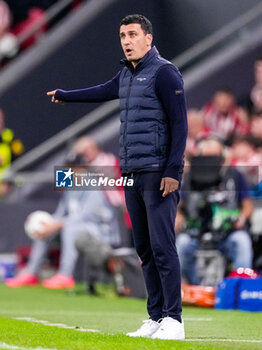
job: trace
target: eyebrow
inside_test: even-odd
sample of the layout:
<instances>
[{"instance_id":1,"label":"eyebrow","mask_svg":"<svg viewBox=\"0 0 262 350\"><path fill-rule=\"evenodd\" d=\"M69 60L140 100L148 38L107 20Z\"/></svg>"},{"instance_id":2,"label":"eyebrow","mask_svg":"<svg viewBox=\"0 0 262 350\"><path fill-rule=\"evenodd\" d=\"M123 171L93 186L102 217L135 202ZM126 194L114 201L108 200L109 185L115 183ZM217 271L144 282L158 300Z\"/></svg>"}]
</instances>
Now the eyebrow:
<instances>
[{"instance_id":1,"label":"eyebrow","mask_svg":"<svg viewBox=\"0 0 262 350\"><path fill-rule=\"evenodd\" d=\"M137 31L133 30L129 31L126 33L130 35L131 34L137 33ZM126 34L125 32L120 32L120 36L122 36Z\"/></svg>"}]
</instances>

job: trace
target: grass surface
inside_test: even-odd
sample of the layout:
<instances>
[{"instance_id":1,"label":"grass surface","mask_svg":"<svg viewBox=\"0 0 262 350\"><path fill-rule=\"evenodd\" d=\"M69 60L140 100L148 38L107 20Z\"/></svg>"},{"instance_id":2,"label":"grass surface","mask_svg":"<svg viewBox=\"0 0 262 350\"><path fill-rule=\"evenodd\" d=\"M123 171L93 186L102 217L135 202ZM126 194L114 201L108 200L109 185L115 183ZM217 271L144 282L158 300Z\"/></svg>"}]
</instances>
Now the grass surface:
<instances>
[{"instance_id":1,"label":"grass surface","mask_svg":"<svg viewBox=\"0 0 262 350\"><path fill-rule=\"evenodd\" d=\"M189 341L183 342L166 341L136 338L130 338L124 335L128 331L135 330L141 325L141 321L147 318L145 301L125 298L117 298L109 288L103 288L101 297L94 297L84 294L82 286L78 286L75 293L47 290L40 287L11 289L0 284L0 349L8 348L4 344L16 346L20 349L35 349L39 347L46 349L90 349L94 350L103 349L126 350L133 349L248 349L262 349L262 314L233 311L221 311L210 309L184 307L183 316L185 321L186 337ZM63 329L53 323L61 323L76 329ZM82 331L86 329L94 329L100 331L98 333ZM49 325L34 323L37 321L48 321ZM32 318L28 321L16 319L17 318ZM254 342L239 342L242 340L252 341Z\"/></svg>"}]
</instances>

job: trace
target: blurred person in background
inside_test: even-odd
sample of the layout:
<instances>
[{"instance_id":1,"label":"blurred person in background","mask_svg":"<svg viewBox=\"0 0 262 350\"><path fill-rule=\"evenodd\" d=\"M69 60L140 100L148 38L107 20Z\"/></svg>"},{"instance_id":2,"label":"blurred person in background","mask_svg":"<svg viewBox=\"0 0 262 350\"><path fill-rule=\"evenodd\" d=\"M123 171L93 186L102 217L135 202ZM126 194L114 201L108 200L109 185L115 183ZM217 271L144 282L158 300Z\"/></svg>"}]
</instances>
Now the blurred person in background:
<instances>
[{"instance_id":1,"label":"blurred person in background","mask_svg":"<svg viewBox=\"0 0 262 350\"><path fill-rule=\"evenodd\" d=\"M71 8L75 7L81 1L73 1L69 4L61 11L52 20L45 24L40 25L37 30L35 30L33 34L20 44L19 48L17 44L17 39L23 32L23 34L35 27L38 23L44 21L46 17L46 11L60 0L5 0L10 10L10 16L12 20L9 25L8 40L5 40L4 46L5 50L5 55L7 58L11 58L20 50L26 49L33 44L42 36L44 32L59 20L71 10ZM0 53L1 51L1 41L0 43Z\"/></svg>"},{"instance_id":2,"label":"blurred person in background","mask_svg":"<svg viewBox=\"0 0 262 350\"><path fill-rule=\"evenodd\" d=\"M261 181L262 167L262 156L257 150L255 146L255 139L251 135L247 135L240 138L236 138L233 143L231 150L231 160L230 164L238 168L238 170L244 174L251 189L255 186Z\"/></svg>"},{"instance_id":3,"label":"blurred person in background","mask_svg":"<svg viewBox=\"0 0 262 350\"><path fill-rule=\"evenodd\" d=\"M12 21L12 27L14 27L28 19L30 16L30 12L33 8L37 8L42 10L46 10L47 9L54 4L60 0L18 0L20 1L14 0L5 0L9 7L11 11L13 20Z\"/></svg>"},{"instance_id":4,"label":"blurred person in background","mask_svg":"<svg viewBox=\"0 0 262 350\"><path fill-rule=\"evenodd\" d=\"M0 0L0 39L8 32L11 22L11 14L8 6L5 1Z\"/></svg>"},{"instance_id":5,"label":"blurred person in background","mask_svg":"<svg viewBox=\"0 0 262 350\"><path fill-rule=\"evenodd\" d=\"M9 7L6 1L1 0L0 3L0 61L4 58L12 58L16 54L18 50L16 37L10 31L11 26L13 21L13 17Z\"/></svg>"},{"instance_id":6,"label":"blurred person in background","mask_svg":"<svg viewBox=\"0 0 262 350\"><path fill-rule=\"evenodd\" d=\"M6 182L1 181L3 173L11 164L13 160L14 160L23 153L24 148L22 143L19 139L15 138L14 132L10 129L6 127L5 122L5 116L4 112L0 107L0 198L10 192L10 185Z\"/></svg>"},{"instance_id":7,"label":"blurred person in background","mask_svg":"<svg viewBox=\"0 0 262 350\"><path fill-rule=\"evenodd\" d=\"M262 109L259 111L254 111L251 115L251 121L250 132L253 137L259 141L260 140L262 140Z\"/></svg>"},{"instance_id":8,"label":"blurred person in background","mask_svg":"<svg viewBox=\"0 0 262 350\"><path fill-rule=\"evenodd\" d=\"M196 109L190 109L187 111L188 121L188 134L186 146L186 154L190 156L191 155L195 154L196 150L197 141L198 139L208 135L210 131L209 130L205 125L202 113L200 110Z\"/></svg>"},{"instance_id":9,"label":"blurred person in background","mask_svg":"<svg viewBox=\"0 0 262 350\"><path fill-rule=\"evenodd\" d=\"M73 276L74 270L78 255L75 245L76 240L79 234L86 232L105 243L111 246L116 246L120 244L120 232L117 217L116 206L123 202L123 196L114 193L115 191L106 191L88 189L84 191L65 191L53 216L53 220L45 224L45 229L35 233L38 239L34 240L28 264L24 271L19 275L6 281L6 285L10 287L20 287L26 285L34 285L38 283L38 275L41 264L46 254L49 244L59 232L61 236L61 253L58 273L43 282L43 286L50 289L73 288L75 283ZM95 141L88 137L82 137L76 142L68 156L68 163L75 165L76 170L86 170L85 165L91 166L110 167L114 168L117 161L114 155L102 152Z\"/></svg>"},{"instance_id":10,"label":"blurred person in background","mask_svg":"<svg viewBox=\"0 0 262 350\"><path fill-rule=\"evenodd\" d=\"M45 18L45 8L51 5L51 1L27 0L18 0L20 1L12 0L6 0L11 10L13 19L11 29L11 33L16 37L29 30L34 27L37 23ZM22 50L32 45L47 29L47 25L43 25L36 30L35 30L33 34L20 44L19 50Z\"/></svg>"},{"instance_id":11,"label":"blurred person in background","mask_svg":"<svg viewBox=\"0 0 262 350\"><path fill-rule=\"evenodd\" d=\"M248 96L244 97L240 102L249 112L250 113L262 111L262 56L259 56L256 60L255 59L253 71L254 69L254 84L249 93Z\"/></svg>"},{"instance_id":12,"label":"blurred person in background","mask_svg":"<svg viewBox=\"0 0 262 350\"><path fill-rule=\"evenodd\" d=\"M256 86L252 89L251 93L252 109L255 111L261 111L262 109L262 86Z\"/></svg>"},{"instance_id":13,"label":"blurred person in background","mask_svg":"<svg viewBox=\"0 0 262 350\"><path fill-rule=\"evenodd\" d=\"M222 166L224 162L223 153L223 145L221 141L215 137L210 136L198 142L196 156L191 158L191 170L185 175L182 192L182 200L179 211L179 219L176 225L179 233L177 237L177 248L181 263L182 277L190 284L198 284L199 280L196 265L196 254L202 233L213 231L217 233L214 237L216 246L220 250L232 261L235 269L239 267L252 268L252 248L251 239L247 230L248 226L247 224L253 210L253 205L250 198L248 185L243 175L234 168L226 167ZM224 231L224 227L227 227L227 231Z\"/></svg>"},{"instance_id":14,"label":"blurred person in background","mask_svg":"<svg viewBox=\"0 0 262 350\"><path fill-rule=\"evenodd\" d=\"M251 121L250 132L253 139L253 143L256 149L256 153L260 155L260 160L259 181L260 181L258 185L253 192L254 197L258 197L262 198L262 110L258 110L260 111L253 111L251 115Z\"/></svg>"},{"instance_id":15,"label":"blurred person in background","mask_svg":"<svg viewBox=\"0 0 262 350\"><path fill-rule=\"evenodd\" d=\"M60 0L6 0L12 13L13 20L12 23L12 32L17 35L26 30L32 25L38 21L44 18L48 9L56 4ZM28 46L32 44L38 35L41 35L42 32L50 27L59 20L65 15L73 8L83 1L78 0L74 0L69 4L61 11L61 9L59 13L51 22L49 21L47 26L42 26L37 33L24 43L22 44L23 48Z\"/></svg>"},{"instance_id":16,"label":"blurred person in background","mask_svg":"<svg viewBox=\"0 0 262 350\"><path fill-rule=\"evenodd\" d=\"M253 115L252 116L251 123L251 134L253 138L255 146L256 146L256 150L259 154L261 159L262 159L262 111L251 114ZM260 179L262 176L262 174L260 174Z\"/></svg>"},{"instance_id":17,"label":"blurred person in background","mask_svg":"<svg viewBox=\"0 0 262 350\"><path fill-rule=\"evenodd\" d=\"M90 137L86 136L83 136L74 144L70 153L68 157L72 159L78 159L82 163L87 163L94 171L98 170L99 173L102 170L105 176L109 176L113 178L119 178L121 175L119 159L115 155L111 153L104 152L96 141ZM125 204L124 191L122 187L114 187L114 190L110 189L103 192L113 206L121 208L124 213L126 226L130 228L130 221Z\"/></svg>"},{"instance_id":18,"label":"blurred person in background","mask_svg":"<svg viewBox=\"0 0 262 350\"><path fill-rule=\"evenodd\" d=\"M237 105L234 93L231 90L223 88L216 91L212 98L212 101L205 105L202 110L205 127L222 139L223 139L225 143L230 144L235 136L239 136L244 135L248 132L249 128L249 122L247 116L243 113L242 113Z\"/></svg>"}]
</instances>

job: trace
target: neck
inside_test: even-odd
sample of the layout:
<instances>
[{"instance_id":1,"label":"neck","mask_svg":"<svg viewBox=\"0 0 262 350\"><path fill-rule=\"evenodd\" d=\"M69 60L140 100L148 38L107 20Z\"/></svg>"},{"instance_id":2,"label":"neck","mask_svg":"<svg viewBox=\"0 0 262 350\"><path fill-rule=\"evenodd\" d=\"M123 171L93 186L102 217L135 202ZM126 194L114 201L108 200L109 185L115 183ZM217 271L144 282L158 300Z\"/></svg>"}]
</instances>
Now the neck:
<instances>
[{"instance_id":1,"label":"neck","mask_svg":"<svg viewBox=\"0 0 262 350\"><path fill-rule=\"evenodd\" d=\"M135 69L140 60L135 60L137 61L132 61L131 63Z\"/></svg>"},{"instance_id":2,"label":"neck","mask_svg":"<svg viewBox=\"0 0 262 350\"><path fill-rule=\"evenodd\" d=\"M152 47L149 47L148 49L143 56L142 58L141 56L141 58L137 60L131 61L131 63L135 69L136 67L140 61L140 60L144 58L149 51L150 51Z\"/></svg>"}]
</instances>

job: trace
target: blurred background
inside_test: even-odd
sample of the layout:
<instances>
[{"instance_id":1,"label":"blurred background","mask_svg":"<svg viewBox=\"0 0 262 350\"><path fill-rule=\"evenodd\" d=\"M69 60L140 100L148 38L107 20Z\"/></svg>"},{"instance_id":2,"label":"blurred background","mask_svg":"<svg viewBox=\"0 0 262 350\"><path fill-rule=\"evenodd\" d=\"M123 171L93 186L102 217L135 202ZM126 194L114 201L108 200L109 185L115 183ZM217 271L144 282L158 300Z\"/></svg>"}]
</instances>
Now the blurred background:
<instances>
[{"instance_id":1,"label":"blurred background","mask_svg":"<svg viewBox=\"0 0 262 350\"><path fill-rule=\"evenodd\" d=\"M118 25L123 16L133 13L140 13L151 19L154 30L154 43L162 55L179 67L184 77L189 119L189 135L185 159L190 167L190 157L195 156L197 139L215 133L225 145L227 163L236 166L241 166L251 190L252 200L256 214L251 216L248 229L252 242L253 261L251 266L261 271L261 237L262 231L261 214L262 112L262 4L260 0L222 0L218 2L186 0L182 1L164 0L55 0L0 1L0 131L2 136L0 151L1 169L0 232L0 260L6 261L6 254L21 254L19 259L27 259L27 252L22 254L31 243L24 231L24 223L27 216L36 210L54 211L60 199L60 194L54 190L54 167L63 164L71 146L80 136L88 135L97 141L103 150L118 156L118 102L114 101L103 104L69 104L63 107L51 104L45 93L56 88L69 89L85 87L101 83L111 78L121 67L119 62L123 55L119 42ZM124 246L132 246L129 228L124 227ZM3 169L8 171L4 176Z\"/></svg>"}]
</instances>

